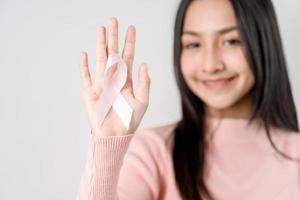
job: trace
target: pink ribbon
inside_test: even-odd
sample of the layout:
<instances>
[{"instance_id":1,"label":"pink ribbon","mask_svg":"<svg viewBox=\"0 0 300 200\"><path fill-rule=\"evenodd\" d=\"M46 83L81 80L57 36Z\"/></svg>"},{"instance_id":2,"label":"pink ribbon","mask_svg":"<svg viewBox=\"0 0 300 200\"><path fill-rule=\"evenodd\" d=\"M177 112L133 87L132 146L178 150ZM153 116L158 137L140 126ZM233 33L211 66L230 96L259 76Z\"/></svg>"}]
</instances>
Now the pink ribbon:
<instances>
[{"instance_id":1,"label":"pink ribbon","mask_svg":"<svg viewBox=\"0 0 300 200\"><path fill-rule=\"evenodd\" d=\"M97 117L99 124L99 128L101 127L104 120L106 116L112 107L114 109L128 131L133 111L133 110L120 92L124 85L127 79L127 65L117 53L109 55L105 69L103 80L102 93L100 99L97 103L96 107L97 113ZM117 65L116 69L112 77L108 76L107 72L114 64L118 64Z\"/></svg>"}]
</instances>

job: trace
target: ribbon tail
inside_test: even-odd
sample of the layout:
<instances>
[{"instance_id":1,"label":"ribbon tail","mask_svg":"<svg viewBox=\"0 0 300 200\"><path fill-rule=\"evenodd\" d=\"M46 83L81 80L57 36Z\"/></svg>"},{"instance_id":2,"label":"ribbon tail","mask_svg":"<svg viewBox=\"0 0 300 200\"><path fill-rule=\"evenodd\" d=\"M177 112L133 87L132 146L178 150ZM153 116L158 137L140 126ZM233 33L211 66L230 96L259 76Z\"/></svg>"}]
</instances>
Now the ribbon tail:
<instances>
[{"instance_id":1,"label":"ribbon tail","mask_svg":"<svg viewBox=\"0 0 300 200\"><path fill-rule=\"evenodd\" d=\"M121 94L119 94L116 99L113 105L113 109L114 109L125 126L127 130L129 129L130 125L130 123L133 111L132 109L125 99Z\"/></svg>"}]
</instances>

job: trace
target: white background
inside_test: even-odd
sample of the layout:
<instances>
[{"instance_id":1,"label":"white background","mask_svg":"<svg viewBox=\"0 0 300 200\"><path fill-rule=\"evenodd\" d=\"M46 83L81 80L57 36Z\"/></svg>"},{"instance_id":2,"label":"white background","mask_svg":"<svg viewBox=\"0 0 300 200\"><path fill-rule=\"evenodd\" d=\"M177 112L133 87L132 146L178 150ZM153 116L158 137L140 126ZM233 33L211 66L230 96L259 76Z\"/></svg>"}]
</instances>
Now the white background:
<instances>
[{"instance_id":1,"label":"white background","mask_svg":"<svg viewBox=\"0 0 300 200\"><path fill-rule=\"evenodd\" d=\"M137 27L137 39L136 54L133 75L135 83L137 79L137 70L140 63L144 62L148 63L151 82L150 105L140 127L158 126L176 121L180 118L179 98L173 71L172 58L173 27L176 9L180 0L148 0L70 1L52 0L47 1L35 0L0 0L0 89L1 93L0 104L0 200L34 199L39 200L62 200L75 199L86 158L89 126L81 98L81 83L79 71L79 56L81 51L88 51L90 58L90 65L94 74L95 43L96 39L96 28L100 25L107 25L108 19L112 16L116 16L120 23L120 47L123 47L125 32L128 25L133 24ZM274 1L278 17L288 63L288 68L298 112L300 108L300 78L300 62L299 57L300 33L300 1Z\"/></svg>"}]
</instances>

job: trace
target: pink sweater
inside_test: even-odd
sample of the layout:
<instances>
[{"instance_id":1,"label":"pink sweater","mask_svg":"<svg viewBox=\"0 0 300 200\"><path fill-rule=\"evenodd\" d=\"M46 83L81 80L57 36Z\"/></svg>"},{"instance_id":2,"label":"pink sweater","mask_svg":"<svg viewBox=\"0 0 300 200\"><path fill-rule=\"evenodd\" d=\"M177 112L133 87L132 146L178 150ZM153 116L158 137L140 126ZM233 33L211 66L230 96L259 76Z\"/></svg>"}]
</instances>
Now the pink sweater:
<instances>
[{"instance_id":1,"label":"pink sweater","mask_svg":"<svg viewBox=\"0 0 300 200\"><path fill-rule=\"evenodd\" d=\"M157 200L181 200L180 195L176 185L172 161L172 151L175 123L161 127L140 129L134 134L123 136L100 137L90 134L88 156L84 172L82 176L76 200ZM270 144L263 128L259 128L259 122L247 127L247 119L223 118L220 122L218 118L208 118L209 127L213 130L207 132L208 139L212 141L208 153L207 151L210 170L207 180L208 187L218 200L300 200L300 163L286 160L277 154ZM288 132L282 129L271 128L271 132L278 148L292 157L300 158L300 134L296 132Z\"/></svg>"}]
</instances>

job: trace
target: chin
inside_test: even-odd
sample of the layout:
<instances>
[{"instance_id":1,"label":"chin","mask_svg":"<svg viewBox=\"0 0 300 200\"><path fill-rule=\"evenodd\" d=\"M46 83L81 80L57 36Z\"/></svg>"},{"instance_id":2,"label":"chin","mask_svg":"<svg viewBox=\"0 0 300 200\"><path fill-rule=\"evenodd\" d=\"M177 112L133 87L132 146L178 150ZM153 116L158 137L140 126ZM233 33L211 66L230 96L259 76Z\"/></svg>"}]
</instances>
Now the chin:
<instances>
[{"instance_id":1,"label":"chin","mask_svg":"<svg viewBox=\"0 0 300 200\"><path fill-rule=\"evenodd\" d=\"M203 103L204 101L205 106L206 106L214 110L225 110L231 107L234 103L235 102L229 101L227 101L223 99L212 101L214 100L203 100L202 98Z\"/></svg>"}]
</instances>

